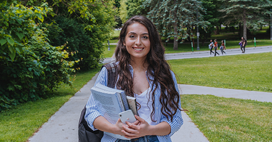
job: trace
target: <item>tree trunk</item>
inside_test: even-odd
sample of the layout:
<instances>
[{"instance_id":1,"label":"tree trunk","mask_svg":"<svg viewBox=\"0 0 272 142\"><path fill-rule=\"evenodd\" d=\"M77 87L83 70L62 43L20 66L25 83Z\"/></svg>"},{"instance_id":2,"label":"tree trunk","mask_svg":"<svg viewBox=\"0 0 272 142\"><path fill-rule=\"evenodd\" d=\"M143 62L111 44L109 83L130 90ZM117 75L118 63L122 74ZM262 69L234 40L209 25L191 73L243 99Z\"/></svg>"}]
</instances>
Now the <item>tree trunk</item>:
<instances>
[{"instance_id":1,"label":"tree trunk","mask_svg":"<svg viewBox=\"0 0 272 142\"><path fill-rule=\"evenodd\" d=\"M239 26L238 35L240 39L243 35L243 27L241 22L239 22Z\"/></svg>"},{"instance_id":2,"label":"tree trunk","mask_svg":"<svg viewBox=\"0 0 272 142\"><path fill-rule=\"evenodd\" d=\"M246 11L244 8L243 13L243 35L244 39L248 40L247 39L247 31L246 18Z\"/></svg>"},{"instance_id":3,"label":"tree trunk","mask_svg":"<svg viewBox=\"0 0 272 142\"><path fill-rule=\"evenodd\" d=\"M174 45L173 50L177 50L178 48L178 44L177 31L177 24L175 21L174 26L174 36L175 34L174 41Z\"/></svg>"}]
</instances>

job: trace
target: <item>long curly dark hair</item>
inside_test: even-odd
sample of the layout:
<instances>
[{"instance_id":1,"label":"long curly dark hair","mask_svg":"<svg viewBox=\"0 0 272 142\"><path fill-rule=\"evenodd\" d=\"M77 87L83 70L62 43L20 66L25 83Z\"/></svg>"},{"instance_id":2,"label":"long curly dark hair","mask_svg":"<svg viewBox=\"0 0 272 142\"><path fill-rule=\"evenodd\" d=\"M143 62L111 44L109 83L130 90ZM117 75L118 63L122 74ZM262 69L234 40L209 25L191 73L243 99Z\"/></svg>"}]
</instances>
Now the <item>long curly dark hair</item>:
<instances>
[{"instance_id":1,"label":"long curly dark hair","mask_svg":"<svg viewBox=\"0 0 272 142\"><path fill-rule=\"evenodd\" d=\"M162 106L161 111L164 116L168 119L170 118L173 122L173 117L179 109L179 95L175 88L175 84L171 75L170 68L164 57L165 50L163 45L162 45L160 37L154 25L150 20L143 16L137 16L139 15L131 17L128 21L125 22L123 27L120 33L119 39L117 47L115 51L115 57L117 62L119 61L118 67L118 71L119 79L117 82L117 88L124 90L127 95L132 96L134 95L133 88L133 81L132 76L129 70L130 59L130 55L127 51L124 45L128 26L134 23L139 23L143 25L147 28L149 36L150 44L150 50L147 56L145 61L148 65L147 72L148 76L153 76L154 80L148 79L149 81L153 81L152 88L153 91L151 92L152 104L153 111L151 112L151 116L153 123L154 121L153 116L155 112L155 91L157 88L161 88L160 101Z\"/></svg>"}]
</instances>

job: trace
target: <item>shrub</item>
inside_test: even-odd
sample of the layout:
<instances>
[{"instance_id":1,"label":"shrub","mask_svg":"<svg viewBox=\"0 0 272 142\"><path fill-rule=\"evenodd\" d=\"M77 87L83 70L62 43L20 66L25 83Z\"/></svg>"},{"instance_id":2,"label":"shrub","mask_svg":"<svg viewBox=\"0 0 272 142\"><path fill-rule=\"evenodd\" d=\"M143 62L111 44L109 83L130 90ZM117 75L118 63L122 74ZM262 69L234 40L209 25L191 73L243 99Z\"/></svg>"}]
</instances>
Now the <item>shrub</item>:
<instances>
[{"instance_id":1,"label":"shrub","mask_svg":"<svg viewBox=\"0 0 272 142\"><path fill-rule=\"evenodd\" d=\"M45 24L49 32L48 34L49 36L50 43L54 46L59 46L67 42L68 42L66 47L65 50L66 50L70 53L69 57L69 61L79 60L79 62L75 64L74 69L87 70L97 67L100 60L100 56L103 51L103 45L97 47L95 46L95 42L99 42L99 39L93 39L95 34L97 33L93 32L89 32L84 30L84 26L75 20L60 16L55 18L56 25L49 24Z\"/></svg>"},{"instance_id":2,"label":"shrub","mask_svg":"<svg viewBox=\"0 0 272 142\"><path fill-rule=\"evenodd\" d=\"M43 17L46 13L46 7L37 7L27 8L22 5L18 4L15 7L12 3L10 6L4 6L0 7L2 11L0 12L3 19L1 23L2 28L0 36L1 37L0 60L0 103L0 111L23 102L36 100L48 96L50 92L62 82L72 85L69 79L69 74L74 71L69 67L73 66L73 61L68 62L64 59L68 57L68 52L62 50L65 46L54 47L47 42L47 36L43 30L47 30L43 28L34 20L38 19L41 23L43 21Z\"/></svg>"}]
</instances>

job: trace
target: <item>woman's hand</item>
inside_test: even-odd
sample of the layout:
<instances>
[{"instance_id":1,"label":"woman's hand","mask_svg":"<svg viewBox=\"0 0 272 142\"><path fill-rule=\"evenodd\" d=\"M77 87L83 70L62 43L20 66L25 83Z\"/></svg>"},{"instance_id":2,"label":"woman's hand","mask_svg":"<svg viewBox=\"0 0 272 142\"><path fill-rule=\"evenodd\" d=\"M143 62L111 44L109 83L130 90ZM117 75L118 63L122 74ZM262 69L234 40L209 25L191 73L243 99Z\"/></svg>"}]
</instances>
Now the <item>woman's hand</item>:
<instances>
[{"instance_id":1,"label":"woman's hand","mask_svg":"<svg viewBox=\"0 0 272 142\"><path fill-rule=\"evenodd\" d=\"M150 126L145 120L140 117L135 115L135 117L138 121L137 123L137 121L133 123L126 122L127 125L123 125L123 129L122 131L125 135L126 138L132 139L141 137L146 135L150 135Z\"/></svg>"},{"instance_id":2,"label":"woman's hand","mask_svg":"<svg viewBox=\"0 0 272 142\"><path fill-rule=\"evenodd\" d=\"M122 132L123 128L126 124L122 123L120 119L120 117L114 126L113 134L114 132L114 134L118 134L123 136L126 134Z\"/></svg>"}]
</instances>

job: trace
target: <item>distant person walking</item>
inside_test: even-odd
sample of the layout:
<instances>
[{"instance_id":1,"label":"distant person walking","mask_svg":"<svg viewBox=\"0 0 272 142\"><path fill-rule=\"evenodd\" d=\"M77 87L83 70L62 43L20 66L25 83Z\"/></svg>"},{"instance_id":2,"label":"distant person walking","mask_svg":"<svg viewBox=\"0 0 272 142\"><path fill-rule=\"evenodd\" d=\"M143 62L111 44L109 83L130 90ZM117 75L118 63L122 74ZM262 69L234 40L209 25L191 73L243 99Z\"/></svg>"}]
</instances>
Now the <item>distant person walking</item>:
<instances>
[{"instance_id":1,"label":"distant person walking","mask_svg":"<svg viewBox=\"0 0 272 142\"><path fill-rule=\"evenodd\" d=\"M245 47L247 44L247 42L245 38L243 37L241 37L241 42L239 44L241 48L242 53L245 53Z\"/></svg>"},{"instance_id":2,"label":"distant person walking","mask_svg":"<svg viewBox=\"0 0 272 142\"><path fill-rule=\"evenodd\" d=\"M223 53L227 54L226 53L224 50L226 50L225 43L224 45L224 40L222 40L221 43L220 49L223 56Z\"/></svg>"},{"instance_id":3,"label":"distant person walking","mask_svg":"<svg viewBox=\"0 0 272 142\"><path fill-rule=\"evenodd\" d=\"M242 41L239 42L239 43L241 51L243 52L242 47Z\"/></svg>"},{"instance_id":4,"label":"distant person walking","mask_svg":"<svg viewBox=\"0 0 272 142\"><path fill-rule=\"evenodd\" d=\"M213 54L215 53L212 51L213 49L214 44L212 40L211 38L209 46L210 52L210 56L212 52Z\"/></svg>"},{"instance_id":5,"label":"distant person walking","mask_svg":"<svg viewBox=\"0 0 272 142\"><path fill-rule=\"evenodd\" d=\"M215 57L217 53L218 55L220 54L217 52L218 46L217 40L215 38L214 40L214 48L215 51L214 54Z\"/></svg>"}]
</instances>

